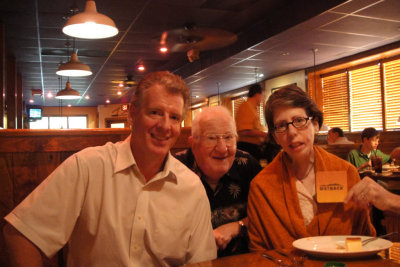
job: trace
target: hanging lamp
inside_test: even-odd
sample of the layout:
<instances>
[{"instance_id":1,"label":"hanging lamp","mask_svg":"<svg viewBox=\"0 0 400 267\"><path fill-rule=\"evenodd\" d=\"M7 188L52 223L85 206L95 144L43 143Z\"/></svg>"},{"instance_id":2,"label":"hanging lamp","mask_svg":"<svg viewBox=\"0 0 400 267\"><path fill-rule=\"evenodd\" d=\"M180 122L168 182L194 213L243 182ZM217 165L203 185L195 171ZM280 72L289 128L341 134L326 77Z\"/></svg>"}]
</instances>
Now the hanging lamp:
<instances>
[{"instance_id":1,"label":"hanging lamp","mask_svg":"<svg viewBox=\"0 0 400 267\"><path fill-rule=\"evenodd\" d=\"M60 65L56 73L58 75L64 76L75 77L88 76L92 74L92 72L89 66L79 61L78 58L77 54L75 51L71 54L70 61L67 62Z\"/></svg>"},{"instance_id":2,"label":"hanging lamp","mask_svg":"<svg viewBox=\"0 0 400 267\"><path fill-rule=\"evenodd\" d=\"M57 99L70 100L77 99L81 98L81 96L79 92L71 88L71 86L69 80L68 80L66 84L66 87L62 90L58 92L55 98Z\"/></svg>"},{"instance_id":3,"label":"hanging lamp","mask_svg":"<svg viewBox=\"0 0 400 267\"><path fill-rule=\"evenodd\" d=\"M99 39L106 38L114 36L119 33L113 20L107 16L97 12L96 5L94 0L87 0L84 12L75 15L69 18L62 30L65 34L73 37L89 39Z\"/></svg>"}]
</instances>

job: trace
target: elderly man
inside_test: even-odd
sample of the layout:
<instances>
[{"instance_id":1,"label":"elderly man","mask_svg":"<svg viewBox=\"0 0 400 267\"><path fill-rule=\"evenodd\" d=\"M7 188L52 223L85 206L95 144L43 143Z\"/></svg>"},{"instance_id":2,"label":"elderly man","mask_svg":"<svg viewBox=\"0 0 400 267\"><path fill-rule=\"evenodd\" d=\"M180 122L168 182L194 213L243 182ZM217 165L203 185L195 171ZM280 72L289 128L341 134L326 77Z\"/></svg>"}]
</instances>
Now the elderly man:
<instances>
[{"instance_id":1,"label":"elderly man","mask_svg":"<svg viewBox=\"0 0 400 267\"><path fill-rule=\"evenodd\" d=\"M216 248L210 220L210 208L204 188L196 175L172 156L169 151L176 141L180 133L180 125L188 102L189 88L180 77L168 72L157 72L146 75L139 84L131 103L129 111L129 121L132 128L131 134L126 140L115 144L109 143L100 147L87 148L73 155L63 163L30 195L5 218L9 224L5 227L4 232L15 266L41 266L41 258L40 251L50 258L68 242L68 253L67 266L161 266L182 265L216 258Z\"/></svg>"},{"instance_id":2,"label":"elderly man","mask_svg":"<svg viewBox=\"0 0 400 267\"><path fill-rule=\"evenodd\" d=\"M178 154L177 158L198 174L206 190L211 207L212 213L212 221L216 243L219 249L218 254L219 257L235 254L243 253L248 251L247 244L248 243L247 228L248 221L246 208L250 181L260 170L259 164L250 154L236 149L236 129L235 124L228 110L221 106L205 108L197 115L192 124L192 135L189 139L192 148Z\"/></svg>"}]
</instances>

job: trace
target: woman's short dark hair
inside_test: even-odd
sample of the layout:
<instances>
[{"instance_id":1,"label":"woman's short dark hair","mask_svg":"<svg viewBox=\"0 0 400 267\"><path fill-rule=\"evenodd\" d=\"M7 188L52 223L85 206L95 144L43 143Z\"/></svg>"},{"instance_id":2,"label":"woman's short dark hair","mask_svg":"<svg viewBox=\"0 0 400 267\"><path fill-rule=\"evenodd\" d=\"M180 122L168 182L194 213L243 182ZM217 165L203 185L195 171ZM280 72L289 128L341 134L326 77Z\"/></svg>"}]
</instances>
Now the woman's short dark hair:
<instances>
[{"instance_id":1,"label":"woman's short dark hair","mask_svg":"<svg viewBox=\"0 0 400 267\"><path fill-rule=\"evenodd\" d=\"M248 97L252 97L257 94L261 94L262 92L262 87L258 84L254 84L250 86L248 94Z\"/></svg>"},{"instance_id":2,"label":"woman's short dark hair","mask_svg":"<svg viewBox=\"0 0 400 267\"><path fill-rule=\"evenodd\" d=\"M302 89L295 85L291 85L281 88L273 93L268 99L265 106L265 117L268 127L269 137L274 140L273 136L274 128L274 111L278 108L282 107L286 107L303 108L306 112L307 116L313 118L313 121L317 121L320 129L323 123L323 114L320 110L317 105Z\"/></svg>"}]
</instances>

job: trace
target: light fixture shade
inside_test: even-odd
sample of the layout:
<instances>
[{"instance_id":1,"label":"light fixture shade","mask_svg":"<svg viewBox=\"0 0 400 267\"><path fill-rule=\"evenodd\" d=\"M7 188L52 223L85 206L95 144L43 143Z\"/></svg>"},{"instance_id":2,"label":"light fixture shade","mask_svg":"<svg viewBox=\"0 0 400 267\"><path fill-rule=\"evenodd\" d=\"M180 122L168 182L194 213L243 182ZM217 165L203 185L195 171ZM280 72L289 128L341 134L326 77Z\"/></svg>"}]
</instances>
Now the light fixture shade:
<instances>
[{"instance_id":1,"label":"light fixture shade","mask_svg":"<svg viewBox=\"0 0 400 267\"><path fill-rule=\"evenodd\" d=\"M119 33L113 20L107 16L97 12L96 7L94 0L86 0L86 6L84 12L75 15L69 18L62 30L65 34L74 37L78 38L95 39L99 39L106 38L114 36Z\"/></svg>"},{"instance_id":2,"label":"light fixture shade","mask_svg":"<svg viewBox=\"0 0 400 267\"><path fill-rule=\"evenodd\" d=\"M79 61L76 52L73 52L69 61L60 65L56 73L58 75L64 76L73 77L87 76L92 74L92 72L89 66Z\"/></svg>"},{"instance_id":3,"label":"light fixture shade","mask_svg":"<svg viewBox=\"0 0 400 267\"><path fill-rule=\"evenodd\" d=\"M68 81L67 81L65 89L62 90L58 92L55 98L57 99L68 100L78 99L82 97L81 96L79 92L71 88L70 82Z\"/></svg>"}]
</instances>

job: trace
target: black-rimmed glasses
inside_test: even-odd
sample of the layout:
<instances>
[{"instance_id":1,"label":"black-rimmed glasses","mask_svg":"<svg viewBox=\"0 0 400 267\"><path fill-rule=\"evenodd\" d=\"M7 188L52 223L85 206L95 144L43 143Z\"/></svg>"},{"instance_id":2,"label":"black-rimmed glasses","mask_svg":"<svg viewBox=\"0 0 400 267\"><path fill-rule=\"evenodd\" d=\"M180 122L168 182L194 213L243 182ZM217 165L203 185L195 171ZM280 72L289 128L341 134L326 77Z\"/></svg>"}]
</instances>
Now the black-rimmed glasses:
<instances>
[{"instance_id":1,"label":"black-rimmed glasses","mask_svg":"<svg viewBox=\"0 0 400 267\"><path fill-rule=\"evenodd\" d=\"M313 117L305 117L307 118L301 117L297 117L291 122L281 122L277 123L274 127L274 131L277 133L281 133L285 132L288 128L291 123L294 127L299 129L305 127L308 121L311 120L312 120Z\"/></svg>"}]
</instances>

